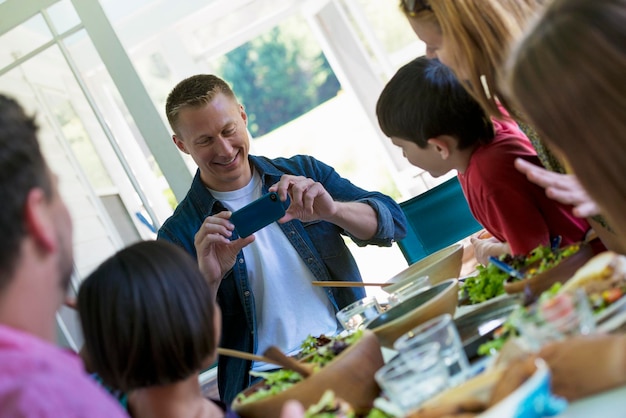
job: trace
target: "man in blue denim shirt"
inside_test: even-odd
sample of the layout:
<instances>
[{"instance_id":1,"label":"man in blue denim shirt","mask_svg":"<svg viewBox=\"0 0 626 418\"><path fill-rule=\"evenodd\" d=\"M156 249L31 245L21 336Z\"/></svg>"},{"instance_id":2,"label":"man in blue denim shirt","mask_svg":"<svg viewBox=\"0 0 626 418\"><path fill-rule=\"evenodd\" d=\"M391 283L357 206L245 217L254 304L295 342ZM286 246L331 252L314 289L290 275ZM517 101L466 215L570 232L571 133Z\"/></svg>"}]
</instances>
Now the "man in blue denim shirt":
<instances>
[{"instance_id":1,"label":"man in blue denim shirt","mask_svg":"<svg viewBox=\"0 0 626 418\"><path fill-rule=\"evenodd\" d=\"M405 236L405 218L400 208L390 197L358 188L337 174L333 168L309 156L272 159L248 155L250 143L246 127L247 115L230 88L223 80L211 75L197 75L184 80L175 87L168 97L166 108L168 119L174 132L173 139L179 149L193 158L199 168L188 194L158 232L158 237L179 245L196 257L215 294L223 315L221 347L262 354L269 345L276 345L289 354L294 353L307 335L331 334L337 332L336 311L365 296L363 288L316 288L309 282L335 280L362 281L355 261L345 244L342 235L347 235L360 246L370 244L388 246ZM290 200L285 216L267 227L246 238L239 238L229 220L231 213L269 191L277 192L282 202ZM250 384L249 370L261 371L269 369L266 364L219 356L218 384L222 401L231 402L238 393Z\"/></svg>"}]
</instances>

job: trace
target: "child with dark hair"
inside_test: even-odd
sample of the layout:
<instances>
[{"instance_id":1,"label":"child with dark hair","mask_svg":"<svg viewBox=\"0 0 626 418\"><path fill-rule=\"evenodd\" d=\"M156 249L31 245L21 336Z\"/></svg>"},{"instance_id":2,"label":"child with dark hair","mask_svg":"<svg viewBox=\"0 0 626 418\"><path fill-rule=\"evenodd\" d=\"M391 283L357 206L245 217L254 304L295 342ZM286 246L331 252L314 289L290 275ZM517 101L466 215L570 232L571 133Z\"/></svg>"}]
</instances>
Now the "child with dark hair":
<instances>
[{"instance_id":1,"label":"child with dark hair","mask_svg":"<svg viewBox=\"0 0 626 418\"><path fill-rule=\"evenodd\" d=\"M208 285L194 260L185 251L174 245L163 241L147 241L135 244L120 251L101 264L81 285L78 297L78 305L90 366L100 377L105 385L119 389L128 394L128 410L132 417L222 417L237 416L220 402L204 399L198 379L200 371L210 366L216 359L216 350L220 337L221 316Z\"/></svg>"},{"instance_id":2,"label":"child with dark hair","mask_svg":"<svg viewBox=\"0 0 626 418\"><path fill-rule=\"evenodd\" d=\"M412 164L426 170L435 178L455 169L473 215L493 237L487 240L473 240L478 261L485 263L489 256L498 256L505 253L524 254L541 244L548 245L552 237L561 236L563 245L584 240L589 227L587 221L572 216L572 208L549 199L542 188L528 181L525 175L515 169L514 162L517 157L540 166L539 160L530 142L513 120L490 119L481 107L463 87L449 68L434 59L420 57L400 68L385 87L379 98L376 111L381 129L402 150L404 155Z\"/></svg>"}]
</instances>

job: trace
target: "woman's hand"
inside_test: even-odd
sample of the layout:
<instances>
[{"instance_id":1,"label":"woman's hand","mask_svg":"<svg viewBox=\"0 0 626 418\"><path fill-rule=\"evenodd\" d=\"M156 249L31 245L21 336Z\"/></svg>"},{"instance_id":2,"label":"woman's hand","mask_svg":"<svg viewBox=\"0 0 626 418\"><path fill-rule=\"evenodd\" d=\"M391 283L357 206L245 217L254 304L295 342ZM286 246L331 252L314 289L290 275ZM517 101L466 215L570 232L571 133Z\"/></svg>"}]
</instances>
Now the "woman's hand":
<instances>
[{"instance_id":1,"label":"woman's hand","mask_svg":"<svg viewBox=\"0 0 626 418\"><path fill-rule=\"evenodd\" d=\"M549 365L552 376L552 387L554 393L571 401L626 384L626 335L603 335L581 336L574 337L548 345L542 348L539 354Z\"/></svg>"}]
</instances>

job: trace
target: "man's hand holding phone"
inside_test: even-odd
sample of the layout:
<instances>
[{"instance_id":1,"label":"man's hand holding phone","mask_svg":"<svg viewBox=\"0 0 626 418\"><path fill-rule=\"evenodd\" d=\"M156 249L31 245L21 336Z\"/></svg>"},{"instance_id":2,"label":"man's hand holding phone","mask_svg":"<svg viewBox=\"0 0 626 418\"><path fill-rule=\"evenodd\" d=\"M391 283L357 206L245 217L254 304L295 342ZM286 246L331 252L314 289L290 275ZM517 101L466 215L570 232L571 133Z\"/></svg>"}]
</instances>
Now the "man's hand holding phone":
<instances>
[{"instance_id":1,"label":"man's hand holding phone","mask_svg":"<svg viewBox=\"0 0 626 418\"><path fill-rule=\"evenodd\" d=\"M232 268L236 261L237 256L241 249L254 241L254 236L250 236L232 241L230 239L234 227L229 220L232 212L224 211L207 217L196 234L194 240L199 268L207 280L215 296L224 275Z\"/></svg>"},{"instance_id":2,"label":"man's hand holding phone","mask_svg":"<svg viewBox=\"0 0 626 418\"><path fill-rule=\"evenodd\" d=\"M285 215L278 222L283 223L296 219L306 222L321 220L333 223L355 237L362 240L370 240L375 234L378 227L377 213L369 204L357 201L335 201L334 199L321 183L309 178L284 174L280 180L269 188L270 192L276 192L282 201L291 200Z\"/></svg>"},{"instance_id":3,"label":"man's hand holding phone","mask_svg":"<svg viewBox=\"0 0 626 418\"><path fill-rule=\"evenodd\" d=\"M283 175L279 181L268 189L277 193L280 199L286 201L289 197L290 203L285 216L280 222L287 222L294 219L298 219L302 221L309 221L320 220L332 221L337 211L337 204L321 183L317 182L312 179L301 176Z\"/></svg>"},{"instance_id":4,"label":"man's hand holding phone","mask_svg":"<svg viewBox=\"0 0 626 418\"><path fill-rule=\"evenodd\" d=\"M259 230L285 216L285 209L276 192L270 192L242 208L234 212L230 218L231 223L235 226L235 230L240 237L244 238L253 234Z\"/></svg>"}]
</instances>

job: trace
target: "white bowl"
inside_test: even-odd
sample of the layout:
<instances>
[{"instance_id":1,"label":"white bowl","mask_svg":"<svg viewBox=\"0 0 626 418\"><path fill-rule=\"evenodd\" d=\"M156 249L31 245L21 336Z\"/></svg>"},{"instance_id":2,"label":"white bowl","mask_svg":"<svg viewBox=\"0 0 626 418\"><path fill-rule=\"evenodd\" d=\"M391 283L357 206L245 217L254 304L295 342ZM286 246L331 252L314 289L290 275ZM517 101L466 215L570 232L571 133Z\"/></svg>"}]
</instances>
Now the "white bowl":
<instances>
[{"instance_id":1,"label":"white bowl","mask_svg":"<svg viewBox=\"0 0 626 418\"><path fill-rule=\"evenodd\" d=\"M372 330L378 337L382 346L392 348L394 343L399 337L432 318L447 313L453 316L457 307L458 297L458 279L450 279L431 287L415 295L388 309L366 325L366 328Z\"/></svg>"},{"instance_id":2,"label":"white bowl","mask_svg":"<svg viewBox=\"0 0 626 418\"><path fill-rule=\"evenodd\" d=\"M391 284L381 287L385 292L392 293L408 284L413 280L422 276L429 276L429 281L431 286L451 278L458 278L462 267L463 245L459 243L445 248L430 255L416 262L404 270L394 276L386 282Z\"/></svg>"}]
</instances>

